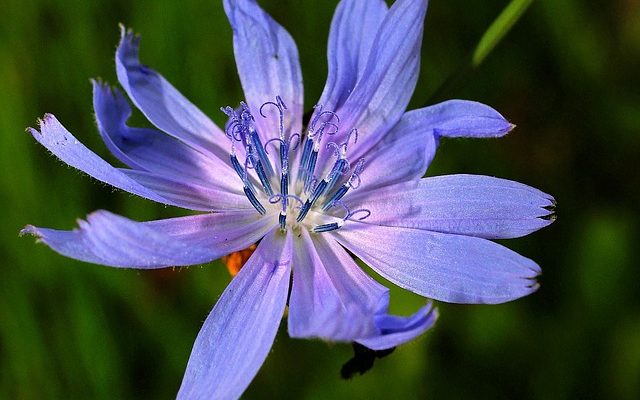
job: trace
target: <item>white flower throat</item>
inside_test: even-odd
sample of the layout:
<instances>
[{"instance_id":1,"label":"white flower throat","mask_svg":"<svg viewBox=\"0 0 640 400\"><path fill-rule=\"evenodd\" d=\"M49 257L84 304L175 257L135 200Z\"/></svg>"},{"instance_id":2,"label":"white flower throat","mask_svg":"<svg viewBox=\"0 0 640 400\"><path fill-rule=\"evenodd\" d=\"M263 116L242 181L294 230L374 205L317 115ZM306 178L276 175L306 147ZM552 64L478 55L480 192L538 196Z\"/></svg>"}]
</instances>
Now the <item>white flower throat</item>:
<instances>
[{"instance_id":1,"label":"white flower throat","mask_svg":"<svg viewBox=\"0 0 640 400\"><path fill-rule=\"evenodd\" d=\"M277 101L264 103L259 110L261 118L269 118L264 112L269 106L278 111L279 125L279 137L263 143L256 129L255 120L247 105L243 101L237 110L227 106L221 109L229 118L225 131L232 144L230 158L232 166L241 179L245 195L254 208L261 214L267 214L267 207L279 207L279 223L281 229L303 227L317 233L326 232L338 229L349 219L363 220L371 214L367 209L352 210L341 200L350 189L356 189L360 184L360 175L364 168L364 159L360 159L352 166L346 156L350 142L357 143L359 133L353 128L342 143L328 142L325 148L321 149L323 135L331 136L338 133L340 120L337 114L332 111L323 111L321 106L316 106L314 115L307 128L303 139L299 133L286 136L284 126L284 115L288 108L279 96L275 96ZM318 165L318 156L321 151L332 151L335 161L330 169L324 165ZM316 216L326 216L334 207L343 208L345 213L341 220L331 215L328 220ZM268 149L270 144L278 148L278 159L272 162ZM238 144L242 146L245 156L243 164L239 159L236 150ZM292 159L295 168L289 168ZM280 166L279 175L275 169Z\"/></svg>"}]
</instances>

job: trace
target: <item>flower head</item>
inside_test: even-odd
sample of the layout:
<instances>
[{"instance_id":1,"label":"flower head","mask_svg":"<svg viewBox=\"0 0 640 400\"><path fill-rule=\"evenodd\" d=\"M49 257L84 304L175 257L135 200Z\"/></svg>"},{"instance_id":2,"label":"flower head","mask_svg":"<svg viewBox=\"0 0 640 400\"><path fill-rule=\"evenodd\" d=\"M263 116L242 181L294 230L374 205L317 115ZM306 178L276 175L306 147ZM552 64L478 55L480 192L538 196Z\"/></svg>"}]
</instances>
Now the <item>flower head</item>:
<instances>
[{"instance_id":1,"label":"flower head","mask_svg":"<svg viewBox=\"0 0 640 400\"><path fill-rule=\"evenodd\" d=\"M359 343L373 350L389 349L415 338L433 325L438 315L429 303L408 318L388 314L389 292L357 266L347 249L389 281L428 298L454 303L502 303L536 291L539 268L534 262L488 239L520 237L552 223L554 202L552 197L523 184L486 176L456 175L422 178L441 137L500 137L514 127L496 111L477 102L455 100L405 112L417 80L426 0L397 0L389 9L383 0L342 0L338 6L331 27L328 50L329 72L326 86L307 124L303 124L303 88L297 50L291 36L252 0L224 0L224 7L233 28L235 55L245 98L237 107L222 107L229 120L221 130L155 71L141 64L138 57L139 38L123 28L116 56L118 81L132 102L156 128L134 128L126 124L132 109L122 92L93 81L95 110L99 132L110 151L129 168L114 168L75 139L52 115L45 115L38 130L30 130L35 139L63 161L112 186L161 203L203 212L197 215L139 223L105 211L94 212L72 232L28 226L24 229L63 255L102 265L144 269L201 264L260 243L230 284L206 320L196 340L179 394L180 398L236 398L246 389L268 354L287 304L289 336Z\"/></svg>"}]
</instances>

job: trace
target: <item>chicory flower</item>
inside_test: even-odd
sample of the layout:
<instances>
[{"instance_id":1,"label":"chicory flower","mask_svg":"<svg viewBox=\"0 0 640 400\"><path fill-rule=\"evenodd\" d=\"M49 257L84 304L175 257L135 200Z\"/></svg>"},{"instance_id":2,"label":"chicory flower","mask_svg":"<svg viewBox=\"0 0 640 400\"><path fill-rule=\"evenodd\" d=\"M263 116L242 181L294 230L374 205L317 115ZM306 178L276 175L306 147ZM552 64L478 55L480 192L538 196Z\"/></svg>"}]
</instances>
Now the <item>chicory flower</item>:
<instances>
[{"instance_id":1,"label":"chicory flower","mask_svg":"<svg viewBox=\"0 0 640 400\"><path fill-rule=\"evenodd\" d=\"M290 35L252 0L224 0L224 7L233 28L234 50L245 99L237 108L223 107L230 120L222 130L155 71L139 63L139 38L124 29L116 54L117 79L131 101L156 128L137 128L126 125L132 111L123 93L100 82L93 82L95 112L100 135L111 152L129 168L115 168L84 146L49 113L41 121L39 130L29 129L35 139L64 162L112 186L160 203L203 212L197 215L139 223L106 211L93 212L72 232L28 226L24 229L59 253L83 261L117 267L148 269L206 263L259 242L255 251L224 292L197 336L178 398L237 398L246 389L266 358L288 304L288 332L291 337L356 342L375 350L389 349L417 337L433 325L438 315L430 303L408 318L388 314L389 292L357 266L348 250L389 281L428 298L453 303L503 303L535 292L539 267L532 261L490 240L523 236L552 223L554 201L551 196L519 183L486 176L456 175L422 178L441 137L501 137L514 127L492 108L477 102L454 100L406 112L418 75L426 0L397 0L389 9L383 0L341 0L332 21L328 49L329 72L325 89L307 124L303 124L303 89L297 49Z\"/></svg>"}]
</instances>

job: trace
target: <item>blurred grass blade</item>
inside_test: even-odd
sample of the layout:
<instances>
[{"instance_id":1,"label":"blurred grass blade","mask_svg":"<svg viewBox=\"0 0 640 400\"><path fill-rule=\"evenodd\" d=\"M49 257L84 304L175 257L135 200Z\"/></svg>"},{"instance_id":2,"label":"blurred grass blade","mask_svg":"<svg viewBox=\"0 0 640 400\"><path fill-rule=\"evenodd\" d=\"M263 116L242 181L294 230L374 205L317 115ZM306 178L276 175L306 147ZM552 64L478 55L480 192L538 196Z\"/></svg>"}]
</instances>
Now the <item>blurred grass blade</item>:
<instances>
[{"instance_id":1,"label":"blurred grass blade","mask_svg":"<svg viewBox=\"0 0 640 400\"><path fill-rule=\"evenodd\" d=\"M512 0L486 31L480 40L473 53L471 63L472 68L478 67L521 17L534 0Z\"/></svg>"},{"instance_id":2,"label":"blurred grass blade","mask_svg":"<svg viewBox=\"0 0 640 400\"><path fill-rule=\"evenodd\" d=\"M534 0L512 0L503 10L485 32L480 39L477 45L471 54L464 61L434 92L423 105L423 108L438 101L442 100L463 82L473 70L479 66L506 35L529 7Z\"/></svg>"}]
</instances>

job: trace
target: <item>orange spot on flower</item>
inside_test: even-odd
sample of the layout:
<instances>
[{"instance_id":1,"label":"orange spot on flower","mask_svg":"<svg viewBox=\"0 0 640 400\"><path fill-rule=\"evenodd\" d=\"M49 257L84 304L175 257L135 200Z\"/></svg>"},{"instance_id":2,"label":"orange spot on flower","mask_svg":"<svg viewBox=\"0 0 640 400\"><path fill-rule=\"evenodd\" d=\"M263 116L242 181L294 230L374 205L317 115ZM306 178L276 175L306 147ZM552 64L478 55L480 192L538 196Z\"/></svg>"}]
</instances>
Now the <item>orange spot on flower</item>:
<instances>
[{"instance_id":1,"label":"orange spot on flower","mask_svg":"<svg viewBox=\"0 0 640 400\"><path fill-rule=\"evenodd\" d=\"M254 244L249 247L243 250L231 253L231 254L222 257L222 261L226 266L231 276L235 277L240 270L253 253L257 246Z\"/></svg>"}]
</instances>

